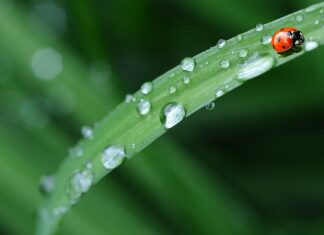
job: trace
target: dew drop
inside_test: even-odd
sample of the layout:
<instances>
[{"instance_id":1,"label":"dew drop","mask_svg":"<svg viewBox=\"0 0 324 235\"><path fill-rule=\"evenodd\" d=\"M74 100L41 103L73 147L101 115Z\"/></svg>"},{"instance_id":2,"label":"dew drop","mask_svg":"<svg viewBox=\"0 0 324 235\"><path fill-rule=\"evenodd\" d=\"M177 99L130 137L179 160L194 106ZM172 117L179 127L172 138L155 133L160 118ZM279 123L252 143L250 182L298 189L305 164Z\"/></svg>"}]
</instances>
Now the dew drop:
<instances>
[{"instance_id":1,"label":"dew drop","mask_svg":"<svg viewBox=\"0 0 324 235\"><path fill-rule=\"evenodd\" d=\"M222 90L217 90L216 93L215 93L217 98L222 96L226 93Z\"/></svg>"},{"instance_id":2,"label":"dew drop","mask_svg":"<svg viewBox=\"0 0 324 235\"><path fill-rule=\"evenodd\" d=\"M136 100L136 99L133 95L129 94L127 94L125 98L125 102L128 103L137 101Z\"/></svg>"},{"instance_id":3,"label":"dew drop","mask_svg":"<svg viewBox=\"0 0 324 235\"><path fill-rule=\"evenodd\" d=\"M320 21L318 20L317 20L313 23L316 25L318 25Z\"/></svg>"},{"instance_id":4,"label":"dew drop","mask_svg":"<svg viewBox=\"0 0 324 235\"><path fill-rule=\"evenodd\" d=\"M151 103L148 101L144 99L141 99L138 104L137 107L137 111L138 111L140 115L144 115L148 114L151 108Z\"/></svg>"},{"instance_id":5,"label":"dew drop","mask_svg":"<svg viewBox=\"0 0 324 235\"><path fill-rule=\"evenodd\" d=\"M46 175L48 176L42 176L40 180L40 184L41 190L44 194L48 194L52 192L54 190L55 186L55 178L52 176Z\"/></svg>"},{"instance_id":6,"label":"dew drop","mask_svg":"<svg viewBox=\"0 0 324 235\"><path fill-rule=\"evenodd\" d=\"M171 86L169 89L169 93L171 94L175 93L177 89L176 88L175 86Z\"/></svg>"},{"instance_id":7,"label":"dew drop","mask_svg":"<svg viewBox=\"0 0 324 235\"><path fill-rule=\"evenodd\" d=\"M173 127L179 123L183 120L186 114L186 112L182 104L174 102L173 102L166 104L162 109L160 115L160 120L163 126L167 129L169 129Z\"/></svg>"},{"instance_id":8,"label":"dew drop","mask_svg":"<svg viewBox=\"0 0 324 235\"><path fill-rule=\"evenodd\" d=\"M53 215L56 216L60 216L66 213L68 210L67 208L62 206L62 207L55 208L53 211Z\"/></svg>"},{"instance_id":9,"label":"dew drop","mask_svg":"<svg viewBox=\"0 0 324 235\"><path fill-rule=\"evenodd\" d=\"M71 178L68 185L67 186L66 191L69 196L71 204L75 204L80 196L84 193L88 191L91 186L93 182L93 174L91 170L89 169L84 169L86 170L79 171L74 174Z\"/></svg>"},{"instance_id":10,"label":"dew drop","mask_svg":"<svg viewBox=\"0 0 324 235\"><path fill-rule=\"evenodd\" d=\"M266 72L272 68L275 64L275 60L272 56L265 54L267 55L261 55L255 54L246 60L244 64L241 64L239 70L237 74L237 78L244 81L247 80L251 79L260 75Z\"/></svg>"},{"instance_id":11,"label":"dew drop","mask_svg":"<svg viewBox=\"0 0 324 235\"><path fill-rule=\"evenodd\" d=\"M221 68L225 68L224 69L229 67L230 65L230 64L229 60L221 60L219 64Z\"/></svg>"},{"instance_id":12,"label":"dew drop","mask_svg":"<svg viewBox=\"0 0 324 235\"><path fill-rule=\"evenodd\" d=\"M141 90L142 94L146 95L150 93L151 92L153 88L153 84L150 82L146 82L141 86Z\"/></svg>"},{"instance_id":13,"label":"dew drop","mask_svg":"<svg viewBox=\"0 0 324 235\"><path fill-rule=\"evenodd\" d=\"M192 72L194 70L195 66L195 62L193 58L187 57L188 58L184 58L181 62L181 69L184 71Z\"/></svg>"},{"instance_id":14,"label":"dew drop","mask_svg":"<svg viewBox=\"0 0 324 235\"><path fill-rule=\"evenodd\" d=\"M126 153L124 147L113 145L112 146L108 146L104 151L101 158L102 163L105 168L110 170L115 168L120 165L126 156Z\"/></svg>"},{"instance_id":15,"label":"dew drop","mask_svg":"<svg viewBox=\"0 0 324 235\"><path fill-rule=\"evenodd\" d=\"M307 51L311 51L315 49L319 46L318 42L314 41L307 41L305 44L305 50Z\"/></svg>"},{"instance_id":16,"label":"dew drop","mask_svg":"<svg viewBox=\"0 0 324 235\"><path fill-rule=\"evenodd\" d=\"M82 136L87 139L93 139L93 131L91 127L87 126L83 126L81 129Z\"/></svg>"},{"instance_id":17,"label":"dew drop","mask_svg":"<svg viewBox=\"0 0 324 235\"><path fill-rule=\"evenodd\" d=\"M69 153L71 156L72 157L82 157L83 153L84 153L83 149L79 146L75 146L75 147L69 149Z\"/></svg>"},{"instance_id":18,"label":"dew drop","mask_svg":"<svg viewBox=\"0 0 324 235\"><path fill-rule=\"evenodd\" d=\"M188 76L184 77L183 78L183 83L187 85L188 84L189 84L191 80L190 77L186 77Z\"/></svg>"},{"instance_id":19,"label":"dew drop","mask_svg":"<svg viewBox=\"0 0 324 235\"><path fill-rule=\"evenodd\" d=\"M261 42L263 45L267 45L271 43L272 39L272 36L270 35L264 35L266 36L262 36L261 41Z\"/></svg>"},{"instance_id":20,"label":"dew drop","mask_svg":"<svg viewBox=\"0 0 324 235\"><path fill-rule=\"evenodd\" d=\"M217 42L217 47L220 48L224 47L226 45L227 41L223 39L219 39L218 44Z\"/></svg>"},{"instance_id":21,"label":"dew drop","mask_svg":"<svg viewBox=\"0 0 324 235\"><path fill-rule=\"evenodd\" d=\"M255 29L256 29L257 32L262 31L264 28L263 24L257 24Z\"/></svg>"},{"instance_id":22,"label":"dew drop","mask_svg":"<svg viewBox=\"0 0 324 235\"><path fill-rule=\"evenodd\" d=\"M241 34L237 36L238 41L242 41L243 39L243 34L242 36Z\"/></svg>"},{"instance_id":23,"label":"dew drop","mask_svg":"<svg viewBox=\"0 0 324 235\"><path fill-rule=\"evenodd\" d=\"M248 50L246 49L241 49L239 52L238 56L242 58L245 58L248 54Z\"/></svg>"},{"instance_id":24,"label":"dew drop","mask_svg":"<svg viewBox=\"0 0 324 235\"><path fill-rule=\"evenodd\" d=\"M134 143L131 144L131 149L134 150L136 149L136 144Z\"/></svg>"},{"instance_id":25,"label":"dew drop","mask_svg":"<svg viewBox=\"0 0 324 235\"><path fill-rule=\"evenodd\" d=\"M304 17L301 15L297 15L295 18L296 21L298 22L302 22Z\"/></svg>"},{"instance_id":26,"label":"dew drop","mask_svg":"<svg viewBox=\"0 0 324 235\"><path fill-rule=\"evenodd\" d=\"M210 111L213 110L214 110L215 106L215 103L213 102L211 102L206 105L206 109Z\"/></svg>"}]
</instances>

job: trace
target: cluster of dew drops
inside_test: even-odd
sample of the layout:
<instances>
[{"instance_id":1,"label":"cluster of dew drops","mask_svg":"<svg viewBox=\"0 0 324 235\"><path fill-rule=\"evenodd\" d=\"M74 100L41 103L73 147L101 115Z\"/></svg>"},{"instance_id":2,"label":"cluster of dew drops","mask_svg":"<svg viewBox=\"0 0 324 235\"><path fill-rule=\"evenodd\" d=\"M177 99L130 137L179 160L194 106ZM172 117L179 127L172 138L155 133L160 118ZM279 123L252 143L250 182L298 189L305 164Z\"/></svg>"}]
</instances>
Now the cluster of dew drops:
<instances>
[{"instance_id":1,"label":"cluster of dew drops","mask_svg":"<svg viewBox=\"0 0 324 235\"><path fill-rule=\"evenodd\" d=\"M75 172L70 179L66 187L66 192L69 198L70 205L75 204L83 193L87 192L94 182L94 176L91 163L87 162L82 169ZM270 69L274 61L272 57L262 58L255 56L251 56L244 64L238 74L238 80L248 80ZM186 117L186 111L183 105L178 102L169 102L162 107L160 114L160 121L164 128L169 129L181 122ZM103 150L101 157L101 162L104 168L111 170L120 165L127 156L125 147L117 145L110 145ZM137 102L136 109L139 115L145 116L152 110L152 104L148 99L142 98L138 100L132 95L128 94L125 99L125 103L130 103ZM185 74L182 79L183 85L189 85L191 82L190 73L194 71L196 67L196 63L194 58L186 57L181 61L180 68ZM47 194L52 192L55 188L55 176L43 176L40 181L42 191ZM232 89L241 83L235 82L225 85L223 89L217 89L215 93L215 98L219 98ZM154 87L153 82L146 82L139 88L144 98L153 91ZM84 138L90 140L94 137L93 129L87 126L81 127L81 132ZM305 44L305 50L309 51L318 47L318 43L310 37ZM70 149L70 155L78 158L84 155L83 150L79 145L77 147ZM52 215L57 216L65 213L69 208L63 206L54 209ZM221 59L218 64L221 69L226 69L232 65L228 59ZM237 52L238 58L245 58L249 56L249 51L246 47ZM264 35L260 40L263 45L267 45L271 43L272 35ZM227 41L221 38L215 46L219 49L226 47ZM302 22L304 18L303 14L299 14L294 17L297 22ZM168 91L169 95L175 93L178 89L174 86L170 86ZM255 31L260 32L265 28L261 23L255 26ZM206 105L206 110L213 110L215 106L214 101ZM237 41L243 40L243 35L237 35ZM49 216L49 214L41 210L41 216ZM130 148L135 150L137 144L133 143ZM313 24L319 24L320 20L316 20ZM320 14L323 15L323 9L320 9ZM174 75L173 73L170 77L171 79ZM255 69L257 67L260 69Z\"/></svg>"}]
</instances>

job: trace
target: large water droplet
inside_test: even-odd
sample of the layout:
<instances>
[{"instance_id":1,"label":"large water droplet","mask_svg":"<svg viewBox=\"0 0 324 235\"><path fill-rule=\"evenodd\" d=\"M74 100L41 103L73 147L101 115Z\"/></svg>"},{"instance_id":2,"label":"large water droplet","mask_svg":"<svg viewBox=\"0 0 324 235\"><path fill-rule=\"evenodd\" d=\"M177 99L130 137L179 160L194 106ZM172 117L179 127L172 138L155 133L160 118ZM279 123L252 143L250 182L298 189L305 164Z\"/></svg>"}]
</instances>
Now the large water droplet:
<instances>
[{"instance_id":1,"label":"large water droplet","mask_svg":"<svg viewBox=\"0 0 324 235\"><path fill-rule=\"evenodd\" d=\"M183 83L187 85L188 84L190 83L191 79L189 77L185 76L184 78L183 76Z\"/></svg>"},{"instance_id":2,"label":"large water droplet","mask_svg":"<svg viewBox=\"0 0 324 235\"><path fill-rule=\"evenodd\" d=\"M166 129L169 129L173 127L182 121L186 114L186 112L182 104L174 102L172 102L167 104L162 108L160 116L160 120L163 125Z\"/></svg>"},{"instance_id":3,"label":"large water droplet","mask_svg":"<svg viewBox=\"0 0 324 235\"><path fill-rule=\"evenodd\" d=\"M215 106L215 103L213 102L211 102L206 105L206 109L210 111L213 110L214 110Z\"/></svg>"},{"instance_id":4,"label":"large water droplet","mask_svg":"<svg viewBox=\"0 0 324 235\"><path fill-rule=\"evenodd\" d=\"M218 44L217 42L217 47L220 48L224 47L226 45L227 41L223 39L219 39Z\"/></svg>"},{"instance_id":5,"label":"large water droplet","mask_svg":"<svg viewBox=\"0 0 324 235\"><path fill-rule=\"evenodd\" d=\"M258 32L263 30L264 28L263 24L257 24L255 29L257 30L255 31L259 31Z\"/></svg>"},{"instance_id":6,"label":"large water droplet","mask_svg":"<svg viewBox=\"0 0 324 235\"><path fill-rule=\"evenodd\" d=\"M241 49L239 52L238 56L242 58L245 58L248 54L248 50L246 49Z\"/></svg>"},{"instance_id":7,"label":"large water droplet","mask_svg":"<svg viewBox=\"0 0 324 235\"><path fill-rule=\"evenodd\" d=\"M66 191L70 198L71 202L71 204L75 204L79 197L84 193L88 191L91 186L93 182L93 174L91 170L89 169L84 169L86 170L79 171L74 174L71 178L67 187Z\"/></svg>"},{"instance_id":8,"label":"large water droplet","mask_svg":"<svg viewBox=\"0 0 324 235\"><path fill-rule=\"evenodd\" d=\"M295 18L296 21L299 22L303 21L303 17L304 18L302 15L297 15Z\"/></svg>"},{"instance_id":9,"label":"large water droplet","mask_svg":"<svg viewBox=\"0 0 324 235\"><path fill-rule=\"evenodd\" d=\"M169 89L169 93L171 94L175 93L177 89L176 88L175 86L171 86Z\"/></svg>"},{"instance_id":10,"label":"large water droplet","mask_svg":"<svg viewBox=\"0 0 324 235\"><path fill-rule=\"evenodd\" d=\"M126 153L124 147L113 145L112 146L108 146L104 151L101 158L102 163L105 168L110 170L115 168L121 164L123 160L126 156Z\"/></svg>"},{"instance_id":11,"label":"large water droplet","mask_svg":"<svg viewBox=\"0 0 324 235\"><path fill-rule=\"evenodd\" d=\"M142 94L146 95L150 93L151 92L153 88L153 84L150 82L146 82L141 86L141 90Z\"/></svg>"},{"instance_id":12,"label":"large water droplet","mask_svg":"<svg viewBox=\"0 0 324 235\"><path fill-rule=\"evenodd\" d=\"M225 68L224 69L229 67L230 65L230 64L229 60L221 60L219 64L221 68Z\"/></svg>"},{"instance_id":13,"label":"large water droplet","mask_svg":"<svg viewBox=\"0 0 324 235\"><path fill-rule=\"evenodd\" d=\"M62 72L63 66L62 58L61 54L52 48L45 48L43 49L37 50L33 56L31 63L31 67L36 77L43 80L51 80L55 78Z\"/></svg>"},{"instance_id":14,"label":"large water droplet","mask_svg":"<svg viewBox=\"0 0 324 235\"><path fill-rule=\"evenodd\" d=\"M240 80L248 80L258 76L264 73L272 68L275 64L275 60L272 56L268 55L260 55L256 54L248 58L244 64L241 64L239 70L237 74L237 78Z\"/></svg>"},{"instance_id":15,"label":"large water droplet","mask_svg":"<svg viewBox=\"0 0 324 235\"><path fill-rule=\"evenodd\" d=\"M314 41L307 41L305 44L305 50L307 51L311 51L315 49L319 46L318 42Z\"/></svg>"},{"instance_id":16,"label":"large water droplet","mask_svg":"<svg viewBox=\"0 0 324 235\"><path fill-rule=\"evenodd\" d=\"M261 41L261 42L263 45L267 45L271 43L272 39L272 36L270 35L264 35L266 36L262 36Z\"/></svg>"},{"instance_id":17,"label":"large water droplet","mask_svg":"<svg viewBox=\"0 0 324 235\"><path fill-rule=\"evenodd\" d=\"M40 185L41 189L44 194L48 194L52 192L54 190L55 186L55 178L52 176L42 176L40 180Z\"/></svg>"},{"instance_id":18,"label":"large water droplet","mask_svg":"<svg viewBox=\"0 0 324 235\"><path fill-rule=\"evenodd\" d=\"M195 62L193 58L187 57L188 58L184 58L181 62L181 69L184 71L192 72L194 70L195 66Z\"/></svg>"},{"instance_id":19,"label":"large water droplet","mask_svg":"<svg viewBox=\"0 0 324 235\"><path fill-rule=\"evenodd\" d=\"M83 126L81 129L81 132L84 138L89 139L93 139L93 131L91 127L87 126Z\"/></svg>"},{"instance_id":20,"label":"large water droplet","mask_svg":"<svg viewBox=\"0 0 324 235\"><path fill-rule=\"evenodd\" d=\"M137 111L138 109L139 114L144 115L148 114L151 108L151 103L148 101L144 99L141 99L138 104L137 107Z\"/></svg>"}]
</instances>

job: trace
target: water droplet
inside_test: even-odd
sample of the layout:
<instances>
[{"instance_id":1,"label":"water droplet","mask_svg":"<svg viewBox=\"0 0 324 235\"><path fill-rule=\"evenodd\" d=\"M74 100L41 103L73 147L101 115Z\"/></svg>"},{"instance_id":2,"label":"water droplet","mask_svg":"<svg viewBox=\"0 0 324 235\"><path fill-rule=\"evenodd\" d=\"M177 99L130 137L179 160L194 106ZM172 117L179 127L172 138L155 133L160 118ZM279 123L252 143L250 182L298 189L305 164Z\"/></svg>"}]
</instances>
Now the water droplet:
<instances>
[{"instance_id":1,"label":"water droplet","mask_svg":"<svg viewBox=\"0 0 324 235\"><path fill-rule=\"evenodd\" d=\"M84 153L83 149L79 146L75 146L75 147L69 149L69 153L71 156L72 157L82 157L83 153Z\"/></svg>"},{"instance_id":2,"label":"water droplet","mask_svg":"<svg viewBox=\"0 0 324 235\"><path fill-rule=\"evenodd\" d=\"M183 106L179 103L172 102L167 104L162 108L160 116L160 120L163 125L166 129L169 129L173 127L182 121L186 114L186 112Z\"/></svg>"},{"instance_id":3,"label":"water droplet","mask_svg":"<svg viewBox=\"0 0 324 235\"><path fill-rule=\"evenodd\" d=\"M259 31L258 32L263 30L264 28L263 24L257 24L255 29L257 30L255 31Z\"/></svg>"},{"instance_id":4,"label":"water droplet","mask_svg":"<svg viewBox=\"0 0 324 235\"><path fill-rule=\"evenodd\" d=\"M92 163L91 162L87 162L85 165L86 170L87 169L91 169L92 167Z\"/></svg>"},{"instance_id":5,"label":"water droplet","mask_svg":"<svg viewBox=\"0 0 324 235\"><path fill-rule=\"evenodd\" d=\"M262 36L261 41L261 42L263 45L267 45L271 43L272 39L272 36L270 35L264 35L266 36Z\"/></svg>"},{"instance_id":6,"label":"water droplet","mask_svg":"<svg viewBox=\"0 0 324 235\"><path fill-rule=\"evenodd\" d=\"M139 114L144 115L148 114L151 108L151 103L149 101L142 99L141 99L138 104L137 107L137 111L138 109Z\"/></svg>"},{"instance_id":7,"label":"water droplet","mask_svg":"<svg viewBox=\"0 0 324 235\"><path fill-rule=\"evenodd\" d=\"M229 60L221 60L219 64L221 68L225 68L224 69L229 67L230 65L230 64Z\"/></svg>"},{"instance_id":8,"label":"water droplet","mask_svg":"<svg viewBox=\"0 0 324 235\"><path fill-rule=\"evenodd\" d=\"M311 51L315 49L319 46L318 42L314 41L306 41L305 46L305 50L307 51Z\"/></svg>"},{"instance_id":9,"label":"water droplet","mask_svg":"<svg viewBox=\"0 0 324 235\"><path fill-rule=\"evenodd\" d=\"M226 45L227 41L223 39L219 39L218 44L217 42L217 47L220 48L224 47Z\"/></svg>"},{"instance_id":10,"label":"water droplet","mask_svg":"<svg viewBox=\"0 0 324 235\"><path fill-rule=\"evenodd\" d=\"M93 131L91 127L87 126L83 126L81 129L81 132L84 138L89 139L93 139Z\"/></svg>"},{"instance_id":11,"label":"water droplet","mask_svg":"<svg viewBox=\"0 0 324 235\"><path fill-rule=\"evenodd\" d=\"M195 66L195 62L193 58L187 57L188 58L184 58L181 63L181 69L184 71L192 72L194 70Z\"/></svg>"},{"instance_id":12,"label":"water droplet","mask_svg":"<svg viewBox=\"0 0 324 235\"><path fill-rule=\"evenodd\" d=\"M246 49L241 49L239 52L238 56L242 58L245 58L248 54L248 50Z\"/></svg>"},{"instance_id":13,"label":"water droplet","mask_svg":"<svg viewBox=\"0 0 324 235\"><path fill-rule=\"evenodd\" d=\"M304 18L302 15L297 15L295 18L296 21L299 22L303 21L303 17Z\"/></svg>"},{"instance_id":14,"label":"water droplet","mask_svg":"<svg viewBox=\"0 0 324 235\"><path fill-rule=\"evenodd\" d=\"M52 176L42 176L40 180L40 184L41 190L44 194L48 194L52 192L54 190L55 186L55 178Z\"/></svg>"},{"instance_id":15,"label":"water droplet","mask_svg":"<svg viewBox=\"0 0 324 235\"><path fill-rule=\"evenodd\" d=\"M129 94L127 94L125 98L125 102L128 103L136 101L136 99L133 95Z\"/></svg>"},{"instance_id":16,"label":"water droplet","mask_svg":"<svg viewBox=\"0 0 324 235\"><path fill-rule=\"evenodd\" d=\"M216 96L217 98L223 96L225 94L223 90L219 90L217 91L216 92Z\"/></svg>"},{"instance_id":17,"label":"water droplet","mask_svg":"<svg viewBox=\"0 0 324 235\"><path fill-rule=\"evenodd\" d=\"M313 23L316 25L320 23L319 22L321 21L317 20Z\"/></svg>"},{"instance_id":18,"label":"water droplet","mask_svg":"<svg viewBox=\"0 0 324 235\"><path fill-rule=\"evenodd\" d=\"M67 186L66 191L70 199L71 204L75 204L82 194L88 191L91 186L93 182L93 174L91 170L89 169L84 169L86 170L79 171L74 174L71 178Z\"/></svg>"},{"instance_id":19,"label":"water droplet","mask_svg":"<svg viewBox=\"0 0 324 235\"><path fill-rule=\"evenodd\" d=\"M131 147L134 151L136 149L136 145L137 144L133 143L132 142Z\"/></svg>"},{"instance_id":20,"label":"water droplet","mask_svg":"<svg viewBox=\"0 0 324 235\"><path fill-rule=\"evenodd\" d=\"M61 73L63 69L63 65L62 58L61 54L54 49L52 48L45 48L39 50L35 52L31 61L31 67L36 77L43 80L51 80L55 78Z\"/></svg>"},{"instance_id":21,"label":"water droplet","mask_svg":"<svg viewBox=\"0 0 324 235\"><path fill-rule=\"evenodd\" d=\"M105 168L110 170L115 168L120 165L126 156L126 153L124 147L113 145L112 146L108 146L104 151L101 158L102 163Z\"/></svg>"},{"instance_id":22,"label":"water droplet","mask_svg":"<svg viewBox=\"0 0 324 235\"><path fill-rule=\"evenodd\" d=\"M56 216L60 216L66 213L68 210L67 208L62 206L62 207L55 208L53 211L53 215Z\"/></svg>"},{"instance_id":23,"label":"water droplet","mask_svg":"<svg viewBox=\"0 0 324 235\"><path fill-rule=\"evenodd\" d=\"M169 93L171 94L175 93L177 89L176 88L175 86L171 86L169 89Z\"/></svg>"},{"instance_id":24,"label":"water droplet","mask_svg":"<svg viewBox=\"0 0 324 235\"><path fill-rule=\"evenodd\" d=\"M185 84L189 84L191 80L189 77L183 77L183 83Z\"/></svg>"},{"instance_id":25,"label":"water droplet","mask_svg":"<svg viewBox=\"0 0 324 235\"><path fill-rule=\"evenodd\" d=\"M275 64L275 60L272 56L268 55L261 55L255 54L246 60L244 64L241 64L239 70L237 74L237 78L240 80L248 80L258 76L266 72L272 68Z\"/></svg>"},{"instance_id":26,"label":"water droplet","mask_svg":"<svg viewBox=\"0 0 324 235\"><path fill-rule=\"evenodd\" d=\"M141 90L142 94L146 95L150 93L151 92L153 88L153 84L150 82L146 82L141 86Z\"/></svg>"},{"instance_id":27,"label":"water droplet","mask_svg":"<svg viewBox=\"0 0 324 235\"><path fill-rule=\"evenodd\" d=\"M243 34L242 36L241 34L237 36L238 41L242 41L243 39Z\"/></svg>"},{"instance_id":28,"label":"water droplet","mask_svg":"<svg viewBox=\"0 0 324 235\"><path fill-rule=\"evenodd\" d=\"M213 102L211 102L206 105L206 109L210 111L214 109L215 107L215 103Z\"/></svg>"}]
</instances>

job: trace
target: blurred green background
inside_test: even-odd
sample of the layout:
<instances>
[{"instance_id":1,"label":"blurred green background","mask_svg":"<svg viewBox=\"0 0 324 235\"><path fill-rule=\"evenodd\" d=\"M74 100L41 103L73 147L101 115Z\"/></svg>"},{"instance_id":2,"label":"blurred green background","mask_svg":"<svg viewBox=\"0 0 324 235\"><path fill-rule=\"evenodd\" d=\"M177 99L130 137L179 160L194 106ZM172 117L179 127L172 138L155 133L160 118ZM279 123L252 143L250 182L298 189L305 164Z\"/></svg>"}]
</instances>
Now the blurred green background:
<instances>
[{"instance_id":1,"label":"blurred green background","mask_svg":"<svg viewBox=\"0 0 324 235\"><path fill-rule=\"evenodd\" d=\"M218 100L213 111L201 110L165 135L137 156L121 166L92 189L66 217L58 233L66 235L183 234L187 235L234 234L324 234L324 112L323 47L264 75L248 83ZM215 45L219 38L227 39L252 28L259 23L266 23L317 2L310 0L257 1L212 0L28 0L0 0L0 235L30 235L34 232L37 208L44 199L39 190L39 179L44 175L53 174L71 147L81 138L80 127L86 125L92 126L124 99L126 93L134 93L143 82L151 80L179 63L183 57L192 56Z\"/></svg>"}]
</instances>

